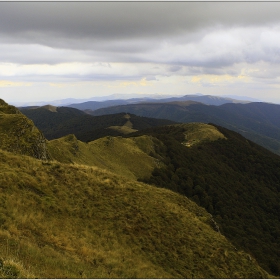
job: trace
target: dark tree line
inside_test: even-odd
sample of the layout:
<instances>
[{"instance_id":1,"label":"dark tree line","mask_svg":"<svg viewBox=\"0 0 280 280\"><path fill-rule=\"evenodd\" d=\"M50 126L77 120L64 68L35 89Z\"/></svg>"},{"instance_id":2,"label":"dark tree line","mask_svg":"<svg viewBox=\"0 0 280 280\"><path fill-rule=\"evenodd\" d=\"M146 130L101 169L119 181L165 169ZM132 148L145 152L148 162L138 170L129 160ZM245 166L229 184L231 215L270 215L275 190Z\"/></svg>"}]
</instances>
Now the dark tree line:
<instances>
[{"instance_id":1,"label":"dark tree line","mask_svg":"<svg viewBox=\"0 0 280 280\"><path fill-rule=\"evenodd\" d=\"M271 273L280 275L280 180L280 157L270 152L236 133L221 127L217 128L228 138L214 141L205 141L188 148L181 144L184 139L183 128L170 126L147 130L140 133L154 135L155 153L150 156L161 158L166 167L161 168L155 168L151 176L146 182L163 188L167 188L187 196L212 214L220 227L221 232L234 243L236 247L246 250L256 258L261 266Z\"/></svg>"}]
</instances>

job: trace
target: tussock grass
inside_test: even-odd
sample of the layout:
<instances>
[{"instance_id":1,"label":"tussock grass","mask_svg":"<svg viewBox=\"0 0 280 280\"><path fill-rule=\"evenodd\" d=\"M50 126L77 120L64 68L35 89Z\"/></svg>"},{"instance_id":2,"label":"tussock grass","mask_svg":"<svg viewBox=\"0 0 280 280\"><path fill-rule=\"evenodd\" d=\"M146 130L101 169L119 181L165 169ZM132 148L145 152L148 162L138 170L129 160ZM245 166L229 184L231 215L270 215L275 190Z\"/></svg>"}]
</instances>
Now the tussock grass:
<instances>
[{"instance_id":1,"label":"tussock grass","mask_svg":"<svg viewBox=\"0 0 280 280\"><path fill-rule=\"evenodd\" d=\"M100 167L129 178L132 179L141 179L148 178L156 165L155 159L148 154L154 150L152 139L148 136L143 136L130 138L114 137L109 136L87 143L82 142L76 139L75 135L69 135L58 139L52 140L48 142L48 149L52 156L52 158L64 163L83 164Z\"/></svg>"},{"instance_id":2,"label":"tussock grass","mask_svg":"<svg viewBox=\"0 0 280 280\"><path fill-rule=\"evenodd\" d=\"M119 176L96 167L74 164L65 164L57 162L42 162L27 156L16 155L0 150L0 247L2 264L1 277L26 278L43 278L269 278L268 274L259 267L256 262L245 253L238 251L221 235L212 229L209 222L210 216L207 212L185 197L165 189L161 189Z\"/></svg>"},{"instance_id":3,"label":"tussock grass","mask_svg":"<svg viewBox=\"0 0 280 280\"><path fill-rule=\"evenodd\" d=\"M48 159L49 157L48 152L45 146L46 139L39 130L35 127L33 122L24 116L18 109L13 106L9 105L0 99L0 148L17 154L23 154L35 157L41 159Z\"/></svg>"},{"instance_id":4,"label":"tussock grass","mask_svg":"<svg viewBox=\"0 0 280 280\"><path fill-rule=\"evenodd\" d=\"M72 135L48 142L48 147L53 161L41 161L25 155L35 156L32 152L44 138L31 121L26 118L13 107L0 100L0 148L0 203L0 277L5 278L266 278L270 277L249 255L235 249L226 238L211 228L211 217L205 210L181 195L138 182L134 180L149 177L156 164L155 159L148 155L155 153L153 139L148 136L127 138L117 137L105 137L87 144L79 141ZM214 134L204 127L194 139L207 139ZM15 143L18 150L11 150L9 145ZM132 130L128 116L127 127Z\"/></svg>"},{"instance_id":5,"label":"tussock grass","mask_svg":"<svg viewBox=\"0 0 280 280\"><path fill-rule=\"evenodd\" d=\"M175 125L184 127L185 131L185 140L183 144L189 147L195 144L197 144L201 142L206 140L209 141L214 141L220 139L225 139L226 137L215 127L211 125L202 123L187 123L189 124Z\"/></svg>"}]
</instances>

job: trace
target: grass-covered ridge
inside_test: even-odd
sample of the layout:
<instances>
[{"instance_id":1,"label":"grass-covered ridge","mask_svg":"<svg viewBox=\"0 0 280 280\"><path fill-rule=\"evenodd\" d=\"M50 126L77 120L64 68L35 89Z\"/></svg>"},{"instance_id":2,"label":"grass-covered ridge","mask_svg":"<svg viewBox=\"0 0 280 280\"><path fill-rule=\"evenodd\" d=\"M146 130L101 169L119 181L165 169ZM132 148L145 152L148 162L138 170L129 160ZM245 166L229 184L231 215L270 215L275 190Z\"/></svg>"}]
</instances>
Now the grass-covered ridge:
<instances>
[{"instance_id":1,"label":"grass-covered ridge","mask_svg":"<svg viewBox=\"0 0 280 280\"><path fill-rule=\"evenodd\" d=\"M39 159L47 160L50 157L46 148L46 140L43 134L35 127L34 123L25 116L17 109L13 106L11 106L6 103L1 99L0 100L0 148L14 153L21 154L29 155Z\"/></svg>"},{"instance_id":2,"label":"grass-covered ridge","mask_svg":"<svg viewBox=\"0 0 280 280\"><path fill-rule=\"evenodd\" d=\"M204 141L214 141L220 139L225 139L226 137L214 126L209 124L199 123L190 123L188 124L175 125L181 127L186 131L184 133L185 137L185 141L182 143L188 147L190 147L195 144L198 144Z\"/></svg>"},{"instance_id":3,"label":"grass-covered ridge","mask_svg":"<svg viewBox=\"0 0 280 280\"><path fill-rule=\"evenodd\" d=\"M237 246L253 254L263 268L276 275L280 275L280 245L279 241L280 227L279 209L280 201L280 157L259 146L236 133L221 127L214 128L225 136L213 141L203 137L207 135L207 130L201 134L198 128L195 138L197 144L190 147L184 145L188 124L157 128L135 133L134 137L142 134L152 136L156 153L159 158L160 155L164 164L153 171L150 179L144 182L160 187L167 188L185 195L203 207L212 214L219 225L222 233ZM200 124L193 124L199 128Z\"/></svg>"},{"instance_id":4,"label":"grass-covered ridge","mask_svg":"<svg viewBox=\"0 0 280 280\"><path fill-rule=\"evenodd\" d=\"M109 136L87 143L80 141L73 135L69 135L58 139L52 140L48 142L48 149L52 158L63 163L82 164L92 166L96 166L113 172L132 179L142 179L149 178L154 168L159 164L157 160L149 155L154 149L152 138L148 136L133 137L128 139L120 137L113 137Z\"/></svg>"},{"instance_id":5,"label":"grass-covered ridge","mask_svg":"<svg viewBox=\"0 0 280 280\"><path fill-rule=\"evenodd\" d=\"M94 167L53 162L45 163L27 156L16 155L0 150L0 167L1 171L0 182L0 242L1 260L0 277L73 278L269 278L268 274L258 266L254 259L241 251L237 251L224 237L212 228L212 218L205 210L181 195L164 189L160 189L116 175Z\"/></svg>"},{"instance_id":6,"label":"grass-covered ridge","mask_svg":"<svg viewBox=\"0 0 280 280\"><path fill-rule=\"evenodd\" d=\"M0 267L0 277L7 278L204 278L264 278L271 277L257 265L252 254L243 253L243 246L248 250L247 242L258 244L256 255L266 269L264 260L268 259L268 269L277 273L277 233L279 222L276 217L279 206L275 183L278 179L278 157L267 154L244 139L240 139L230 132L210 125L198 124L167 126L136 133L133 137L104 137L88 143L80 142L73 134L51 141L45 141L50 160L39 161L33 154L27 153L29 145L35 142L32 133L40 133L32 123L13 107L1 102L2 132L8 144L17 140L19 150L10 152L5 145L0 146ZM150 181L156 185L186 194L214 215L214 219L202 208L187 198L169 190L161 189L136 181L136 179ZM219 231L216 221L222 231L232 237L228 232L242 240L235 249ZM18 116L31 124L30 129L9 121ZM25 132L12 138L10 131L15 129L15 125ZM192 138L197 144L190 147L181 144ZM250 181L261 173L262 189L256 180ZM251 204L252 197L258 204ZM255 214L250 213L250 209L255 209ZM276 241L271 243L271 236ZM268 246L263 246L264 239ZM271 185L266 187L268 180ZM240 184L235 184L237 178ZM268 164L263 156L267 157Z\"/></svg>"}]
</instances>

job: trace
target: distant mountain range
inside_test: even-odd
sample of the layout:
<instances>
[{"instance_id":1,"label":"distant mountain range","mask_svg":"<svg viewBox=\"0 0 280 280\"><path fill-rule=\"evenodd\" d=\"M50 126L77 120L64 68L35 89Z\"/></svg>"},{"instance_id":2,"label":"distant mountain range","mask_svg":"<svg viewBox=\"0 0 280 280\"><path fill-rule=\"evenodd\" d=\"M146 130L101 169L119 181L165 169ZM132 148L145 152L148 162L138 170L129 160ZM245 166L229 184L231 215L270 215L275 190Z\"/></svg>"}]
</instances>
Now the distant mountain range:
<instances>
[{"instance_id":1,"label":"distant mountain range","mask_svg":"<svg viewBox=\"0 0 280 280\"><path fill-rule=\"evenodd\" d=\"M149 98L140 98L124 99L108 100L100 102L101 101L89 101L77 104L71 104L66 106L76 108L82 110L96 110L102 108L106 108L112 106L125 105L129 104L150 103L166 103L173 102L190 101L194 101L202 103L208 105L214 105L218 106L227 103L249 103L250 101L234 99L227 97L222 97L207 95L187 95L180 97L173 97L157 99L151 97Z\"/></svg>"},{"instance_id":2,"label":"distant mountain range","mask_svg":"<svg viewBox=\"0 0 280 280\"><path fill-rule=\"evenodd\" d=\"M227 103L219 106L207 105L195 102L181 102L155 103L131 104L104 108L93 111L87 111L91 114L97 116L109 114L114 114L124 112L146 117L168 119L173 121L182 123L195 122L213 123L235 131L249 139L257 143L278 154L280 154L280 105L260 102L253 102L244 104L236 103Z\"/></svg>"},{"instance_id":3,"label":"distant mountain range","mask_svg":"<svg viewBox=\"0 0 280 280\"><path fill-rule=\"evenodd\" d=\"M192 100L200 102L207 104L215 105L219 105L224 103L228 103L237 102L244 103L244 101L251 102L258 102L262 101L250 97L242 96L217 96L205 95L197 93L198 94L179 96L168 95L154 94L148 96L144 94L115 94L107 96L100 96L84 99L80 99L70 98L64 99L45 102L44 101L36 102L13 102L12 104L17 107L38 106L42 106L50 104L54 106L68 106L73 107L79 109L90 109L94 110L100 108L107 107L102 105L102 102L107 101L111 102L116 101L119 102L115 105L120 105L129 104L143 102L153 102L158 101L163 102ZM97 104L101 103L98 108L92 107L77 107L77 105L82 103L86 103L85 105L89 106L93 100L93 104ZM119 103L121 101L123 101L123 104Z\"/></svg>"},{"instance_id":4,"label":"distant mountain range","mask_svg":"<svg viewBox=\"0 0 280 280\"><path fill-rule=\"evenodd\" d=\"M91 101L98 101L100 102L110 100L117 100L121 99L125 100L127 99L142 98L147 99L152 98L144 94L111 94L113 95L103 96L97 96L89 98L84 99L70 98L63 99L50 101L26 102L12 102L11 104L18 107L37 106L42 106L50 104L54 106L67 106L73 103L77 104L80 103ZM171 97L173 96L171 95L152 94L154 95L152 95L154 99L161 99Z\"/></svg>"}]
</instances>

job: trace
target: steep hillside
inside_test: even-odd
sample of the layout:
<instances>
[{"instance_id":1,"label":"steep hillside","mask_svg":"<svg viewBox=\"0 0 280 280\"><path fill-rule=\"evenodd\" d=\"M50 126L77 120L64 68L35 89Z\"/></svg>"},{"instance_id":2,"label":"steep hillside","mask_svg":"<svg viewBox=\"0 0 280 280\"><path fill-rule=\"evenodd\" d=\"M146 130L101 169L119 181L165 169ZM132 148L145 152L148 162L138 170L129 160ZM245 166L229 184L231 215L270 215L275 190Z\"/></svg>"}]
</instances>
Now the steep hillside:
<instances>
[{"instance_id":1,"label":"steep hillside","mask_svg":"<svg viewBox=\"0 0 280 280\"><path fill-rule=\"evenodd\" d=\"M95 116L109 114L115 114L121 112L126 112L140 116L155 118L169 119L178 122L185 123L194 122L213 123L235 131L247 138L280 155L280 125L279 121L280 109L280 105L258 102L254 102L246 104L226 104L219 106L210 106L198 103L182 102L172 102L170 103L157 103L137 104L111 107L97 110L91 113Z\"/></svg>"},{"instance_id":2,"label":"steep hillside","mask_svg":"<svg viewBox=\"0 0 280 280\"><path fill-rule=\"evenodd\" d=\"M1 258L0 276L4 278L174 278L270 278L268 274L260 268L252 257L231 245L224 236L214 230L213 219L205 210L181 195L114 175L98 168L49 162L44 164L40 161L30 157L16 155L0 150L0 167L1 171L0 182L0 242Z\"/></svg>"},{"instance_id":3,"label":"steep hillside","mask_svg":"<svg viewBox=\"0 0 280 280\"><path fill-rule=\"evenodd\" d=\"M142 179L149 178L154 168L159 164L157 159L148 155L154 152L153 140L148 136L143 136L126 139L119 137L104 137L88 143L81 142L73 135L69 135L62 138L52 140L48 142L48 148L53 159L55 159L60 162L65 163L80 164L100 167L129 178L134 179Z\"/></svg>"},{"instance_id":4,"label":"steep hillside","mask_svg":"<svg viewBox=\"0 0 280 280\"><path fill-rule=\"evenodd\" d=\"M139 130L152 127L172 124L176 122L168 120L155 119L136 116L132 114L128 115L122 112L117 114L96 117L89 115L84 112L77 109L65 107L44 106L33 109L21 109L21 112L31 119L35 124L44 134L47 139L50 140L65 136L69 134L74 134L80 141L88 142L106 136L118 136Z\"/></svg>"},{"instance_id":5,"label":"steep hillside","mask_svg":"<svg viewBox=\"0 0 280 280\"><path fill-rule=\"evenodd\" d=\"M32 121L25 116L17 109L13 106L9 105L1 99L0 100L0 148L11 152L28 155L32 156L36 158L45 160L49 158L48 151L46 147L46 140L42 133L35 127Z\"/></svg>"},{"instance_id":6,"label":"steep hillside","mask_svg":"<svg viewBox=\"0 0 280 280\"><path fill-rule=\"evenodd\" d=\"M280 275L279 253L280 249L279 239L280 229L280 158L234 132L210 124L192 123L152 128L117 137L106 137L87 143L81 142L73 135L47 142L49 152L54 161L42 161L26 156L0 150L0 251L0 276L14 278L20 277L39 278L264 278L271 277L263 269L275 275ZM5 115L21 115L16 109L2 102L1 117L3 135L8 135L13 123L7 124ZM131 122L126 113L125 123ZM142 180L150 185L138 182L134 179ZM204 207L209 213L197 205ZM256 260L262 267L257 266ZM58 110L50 107L52 111Z\"/></svg>"},{"instance_id":7,"label":"steep hillside","mask_svg":"<svg viewBox=\"0 0 280 280\"><path fill-rule=\"evenodd\" d=\"M244 248L253 255L265 269L276 275L280 275L280 244L279 240L280 232L280 157L237 134L222 127L208 126L204 124L182 124L156 128L135 133L134 136L149 135L153 137L156 157L161 158L162 165L154 170L150 179L144 182L169 189L185 195L203 207L213 215L219 226L222 233L234 243L237 248Z\"/></svg>"}]
</instances>

